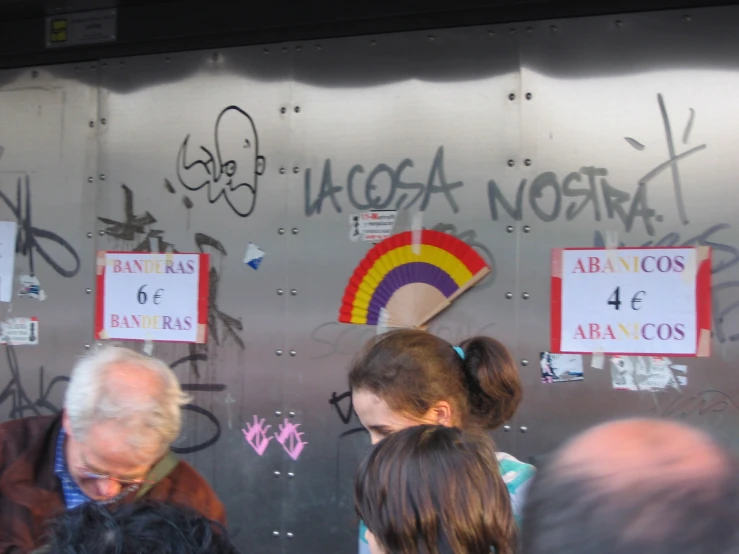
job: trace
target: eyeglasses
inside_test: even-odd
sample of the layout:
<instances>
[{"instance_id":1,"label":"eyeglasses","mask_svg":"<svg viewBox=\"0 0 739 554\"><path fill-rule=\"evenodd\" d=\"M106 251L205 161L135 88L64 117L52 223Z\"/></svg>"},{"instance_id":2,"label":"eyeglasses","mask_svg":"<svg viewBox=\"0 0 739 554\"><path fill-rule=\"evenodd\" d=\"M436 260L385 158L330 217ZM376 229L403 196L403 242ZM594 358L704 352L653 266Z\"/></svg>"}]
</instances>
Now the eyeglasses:
<instances>
[{"instance_id":1,"label":"eyeglasses","mask_svg":"<svg viewBox=\"0 0 739 554\"><path fill-rule=\"evenodd\" d=\"M111 476L107 474L94 472L83 466L78 466L78 469L81 473L81 477L92 480L108 480L116 482L123 488L134 488L130 490L135 490L144 484L153 485L157 483L143 479L122 479Z\"/></svg>"}]
</instances>

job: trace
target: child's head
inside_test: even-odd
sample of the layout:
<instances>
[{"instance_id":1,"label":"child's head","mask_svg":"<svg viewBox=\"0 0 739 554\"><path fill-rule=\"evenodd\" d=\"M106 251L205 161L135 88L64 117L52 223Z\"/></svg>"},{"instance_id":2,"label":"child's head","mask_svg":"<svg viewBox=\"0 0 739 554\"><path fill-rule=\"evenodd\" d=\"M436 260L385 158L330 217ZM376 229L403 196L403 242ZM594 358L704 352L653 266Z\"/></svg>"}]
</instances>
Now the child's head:
<instances>
[{"instance_id":1,"label":"child's head","mask_svg":"<svg viewBox=\"0 0 739 554\"><path fill-rule=\"evenodd\" d=\"M349 375L349 384L353 394L354 409L375 443L392 432L420 423L452 425L467 429L495 429L513 416L522 398L522 388L516 365L507 349L497 340L487 337L477 337L464 341L459 345L464 357L449 343L425 331L411 330L399 330L380 335L369 341L355 361Z\"/></svg>"},{"instance_id":2,"label":"child's head","mask_svg":"<svg viewBox=\"0 0 739 554\"><path fill-rule=\"evenodd\" d=\"M399 431L382 440L359 466L355 483L355 508L368 529L368 540L372 554L490 554L492 546L496 554L512 554L516 541L516 527L506 486L500 474L491 439L481 432L465 432L453 427L422 425Z\"/></svg>"}]
</instances>

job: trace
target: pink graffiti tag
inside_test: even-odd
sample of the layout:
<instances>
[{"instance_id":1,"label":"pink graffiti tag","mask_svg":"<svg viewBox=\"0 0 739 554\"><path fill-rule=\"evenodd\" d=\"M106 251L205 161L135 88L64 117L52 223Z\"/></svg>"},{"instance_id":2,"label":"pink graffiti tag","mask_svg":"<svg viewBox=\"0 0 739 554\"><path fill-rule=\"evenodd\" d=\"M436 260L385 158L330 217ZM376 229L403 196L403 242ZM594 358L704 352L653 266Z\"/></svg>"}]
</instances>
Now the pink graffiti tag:
<instances>
[{"instance_id":1,"label":"pink graffiti tag","mask_svg":"<svg viewBox=\"0 0 739 554\"><path fill-rule=\"evenodd\" d=\"M302 440L302 436L304 433L297 431L300 424L294 425L285 418L284 424L280 424L279 427L280 432L275 434L274 436L281 445L285 451L293 460L297 460L301 453L304 447L308 443Z\"/></svg>"},{"instance_id":2,"label":"pink graffiti tag","mask_svg":"<svg viewBox=\"0 0 739 554\"><path fill-rule=\"evenodd\" d=\"M259 456L263 455L273 437L268 437L267 434L271 426L269 425L265 425L265 420L263 417L260 421L256 415L253 416L254 424L247 423L247 429L241 429L247 442L255 451Z\"/></svg>"}]
</instances>

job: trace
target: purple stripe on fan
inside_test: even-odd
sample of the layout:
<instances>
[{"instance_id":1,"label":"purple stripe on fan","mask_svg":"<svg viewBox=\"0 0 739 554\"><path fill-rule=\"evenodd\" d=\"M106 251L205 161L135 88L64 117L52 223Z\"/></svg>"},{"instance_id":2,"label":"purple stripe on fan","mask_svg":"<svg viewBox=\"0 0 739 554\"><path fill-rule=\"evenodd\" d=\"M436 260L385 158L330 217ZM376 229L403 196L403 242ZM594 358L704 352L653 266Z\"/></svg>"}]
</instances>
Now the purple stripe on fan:
<instances>
[{"instance_id":1,"label":"purple stripe on fan","mask_svg":"<svg viewBox=\"0 0 739 554\"><path fill-rule=\"evenodd\" d=\"M424 283L435 287L447 298L457 291L458 287L454 280L444 271L438 267L424 262L413 262L399 266L387 273L375 290L368 308L367 325L377 325L381 308L385 307L393 293L405 285L417 282Z\"/></svg>"}]
</instances>

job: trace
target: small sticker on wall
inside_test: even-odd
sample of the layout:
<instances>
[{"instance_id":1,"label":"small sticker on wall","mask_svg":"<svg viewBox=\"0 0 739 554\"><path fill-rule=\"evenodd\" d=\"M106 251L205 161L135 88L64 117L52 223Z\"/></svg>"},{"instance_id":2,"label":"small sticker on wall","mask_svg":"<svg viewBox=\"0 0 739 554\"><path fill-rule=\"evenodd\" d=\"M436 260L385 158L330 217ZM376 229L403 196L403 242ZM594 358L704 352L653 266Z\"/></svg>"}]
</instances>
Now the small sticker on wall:
<instances>
[{"instance_id":1,"label":"small sticker on wall","mask_svg":"<svg viewBox=\"0 0 739 554\"><path fill-rule=\"evenodd\" d=\"M350 228L349 238L353 241L379 242L392 235L394 226L397 218L397 211L393 210L375 210L356 214L351 214L349 218Z\"/></svg>"},{"instance_id":2,"label":"small sticker on wall","mask_svg":"<svg viewBox=\"0 0 739 554\"><path fill-rule=\"evenodd\" d=\"M551 383L575 381L581 381L584 379L583 370L583 362L582 355L578 354L556 354L548 352L541 352L540 357L541 375L543 383Z\"/></svg>"},{"instance_id":3,"label":"small sticker on wall","mask_svg":"<svg viewBox=\"0 0 739 554\"><path fill-rule=\"evenodd\" d=\"M46 299L46 294L40 286L38 278L32 275L21 275L19 279L21 286L17 296L35 299L42 301Z\"/></svg>"},{"instance_id":4,"label":"small sticker on wall","mask_svg":"<svg viewBox=\"0 0 739 554\"><path fill-rule=\"evenodd\" d=\"M250 242L247 247L245 255L243 262L251 267L255 270L259 269L259 265L260 266L265 255L265 252L259 248L256 244Z\"/></svg>"},{"instance_id":5,"label":"small sticker on wall","mask_svg":"<svg viewBox=\"0 0 739 554\"><path fill-rule=\"evenodd\" d=\"M0 344L21 345L37 345L39 340L38 318L12 318L0 323Z\"/></svg>"},{"instance_id":6,"label":"small sticker on wall","mask_svg":"<svg viewBox=\"0 0 739 554\"><path fill-rule=\"evenodd\" d=\"M611 375L613 388L617 390L648 391L664 390L671 387L680 391L680 387L687 385L687 366L672 363L668 357L624 356L613 356L611 360Z\"/></svg>"}]
</instances>

